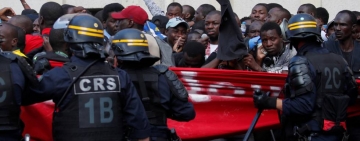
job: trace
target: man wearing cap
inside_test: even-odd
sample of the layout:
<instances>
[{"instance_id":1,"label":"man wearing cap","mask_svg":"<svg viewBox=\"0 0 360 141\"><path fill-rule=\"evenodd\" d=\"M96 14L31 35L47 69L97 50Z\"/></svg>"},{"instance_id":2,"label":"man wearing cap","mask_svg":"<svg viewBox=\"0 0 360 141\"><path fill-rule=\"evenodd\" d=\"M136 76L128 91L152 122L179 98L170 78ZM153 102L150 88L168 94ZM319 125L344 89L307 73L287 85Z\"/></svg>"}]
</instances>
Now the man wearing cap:
<instances>
[{"instance_id":1,"label":"man wearing cap","mask_svg":"<svg viewBox=\"0 0 360 141\"><path fill-rule=\"evenodd\" d=\"M134 28L143 31L144 26L147 20L148 20L148 16L145 10L138 6L131 5L131 6L126 7L125 9L120 12L116 12L111 14L111 18L118 20L117 25L119 29L119 31L125 29L130 28ZM159 57L161 56L160 62L154 63L156 64L160 64L168 66L174 66L174 60L173 62L171 47L169 47L169 45L155 37L149 34L145 34L146 38L148 39L149 49L150 54Z\"/></svg>"},{"instance_id":2,"label":"man wearing cap","mask_svg":"<svg viewBox=\"0 0 360 141\"><path fill-rule=\"evenodd\" d=\"M189 32L189 27L186 21L179 17L175 17L171 19L170 19L168 23L166 24L166 28L165 33L167 37L165 40L172 48L174 53L175 52L181 52L182 50L182 48L186 42L187 36L188 30Z\"/></svg>"}]
</instances>

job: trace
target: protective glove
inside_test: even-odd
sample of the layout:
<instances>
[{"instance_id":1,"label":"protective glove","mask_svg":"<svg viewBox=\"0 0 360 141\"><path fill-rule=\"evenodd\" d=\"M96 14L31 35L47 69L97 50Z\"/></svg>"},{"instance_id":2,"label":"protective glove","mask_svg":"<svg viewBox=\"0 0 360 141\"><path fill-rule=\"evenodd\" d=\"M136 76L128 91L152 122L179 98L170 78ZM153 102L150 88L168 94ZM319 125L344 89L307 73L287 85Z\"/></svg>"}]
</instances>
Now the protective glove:
<instances>
[{"instance_id":1,"label":"protective glove","mask_svg":"<svg viewBox=\"0 0 360 141\"><path fill-rule=\"evenodd\" d=\"M270 97L266 94L263 92L259 90L255 90L257 91L254 91L253 100L255 107L259 109L276 109L276 104L277 98L275 97Z\"/></svg>"}]
</instances>

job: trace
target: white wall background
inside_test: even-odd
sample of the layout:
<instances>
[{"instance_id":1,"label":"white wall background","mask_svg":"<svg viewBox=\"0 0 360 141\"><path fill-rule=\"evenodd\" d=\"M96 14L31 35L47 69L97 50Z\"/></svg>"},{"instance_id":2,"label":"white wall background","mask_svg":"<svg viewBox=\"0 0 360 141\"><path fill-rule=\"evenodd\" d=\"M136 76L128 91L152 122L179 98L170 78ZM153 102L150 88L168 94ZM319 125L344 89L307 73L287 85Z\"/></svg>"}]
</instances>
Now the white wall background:
<instances>
[{"instance_id":1,"label":"white wall background","mask_svg":"<svg viewBox=\"0 0 360 141\"><path fill-rule=\"evenodd\" d=\"M329 21L335 17L337 12L346 9L353 11L360 11L360 0L230 0L232 4L234 11L238 14L240 18L246 16L250 15L253 6L258 3L271 3L273 2L281 4L293 14L295 13L300 5L306 3L311 3L318 7L325 7L329 11L330 15ZM148 11L146 6L143 0L51 0L52 1L58 2L60 4L69 4L78 6L82 6L86 8L102 8L107 4L117 2L125 6L132 5L141 5L144 9ZM212 4L220 11L220 7L216 0L153 0L166 11L166 8L168 4L174 1L184 5L185 4L191 5L196 9L200 5L206 3ZM23 9L23 8L19 0L0 0L0 7L12 7L18 15ZM28 3L32 9L39 11L42 4L50 0L31 0L27 0L27 4ZM150 18L151 14L148 12Z\"/></svg>"}]
</instances>

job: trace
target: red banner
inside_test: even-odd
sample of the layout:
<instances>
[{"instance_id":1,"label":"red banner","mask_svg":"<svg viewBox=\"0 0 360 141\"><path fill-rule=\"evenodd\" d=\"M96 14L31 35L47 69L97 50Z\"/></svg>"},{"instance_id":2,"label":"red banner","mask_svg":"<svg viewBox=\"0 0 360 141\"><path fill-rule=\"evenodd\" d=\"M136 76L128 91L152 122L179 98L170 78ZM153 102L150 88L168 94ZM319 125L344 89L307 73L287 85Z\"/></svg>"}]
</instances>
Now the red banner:
<instances>
[{"instance_id":1,"label":"red banner","mask_svg":"<svg viewBox=\"0 0 360 141\"><path fill-rule=\"evenodd\" d=\"M172 68L184 84L190 95L190 99L194 105L196 112L196 118L189 122L178 122L170 120L168 122L169 126L176 128L178 135L184 140L191 140L208 139L236 134L244 134L247 130L257 110L253 105L252 96L254 89L260 89L264 91L271 91L271 96L279 96L285 81L286 75L282 74L277 74L241 71L206 69ZM52 116L54 104L51 102L45 102L29 106L23 107L21 116L26 126L24 133L29 133L34 140L52 140L51 130ZM256 129L269 129L279 126L279 118L276 110L265 110L262 114L257 124ZM351 107L348 112L350 116L360 115L359 102L357 108Z\"/></svg>"}]
</instances>

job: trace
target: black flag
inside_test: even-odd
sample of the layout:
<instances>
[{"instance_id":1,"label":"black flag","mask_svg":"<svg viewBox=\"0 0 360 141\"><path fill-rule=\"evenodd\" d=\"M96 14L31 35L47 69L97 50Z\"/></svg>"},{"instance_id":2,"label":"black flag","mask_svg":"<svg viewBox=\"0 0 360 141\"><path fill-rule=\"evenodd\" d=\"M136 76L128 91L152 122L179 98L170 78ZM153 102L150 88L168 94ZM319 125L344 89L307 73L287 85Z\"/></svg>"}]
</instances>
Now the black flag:
<instances>
[{"instance_id":1,"label":"black flag","mask_svg":"<svg viewBox=\"0 0 360 141\"><path fill-rule=\"evenodd\" d=\"M240 31L239 27L236 22L234 13L233 11L229 0L217 0L218 2L221 6L221 13L222 17L221 22L219 29L219 41L217 54L217 58L220 60L226 60L224 61L233 60L239 58L244 58L242 57L248 54L248 53L246 45L244 44L244 40Z\"/></svg>"}]
</instances>

